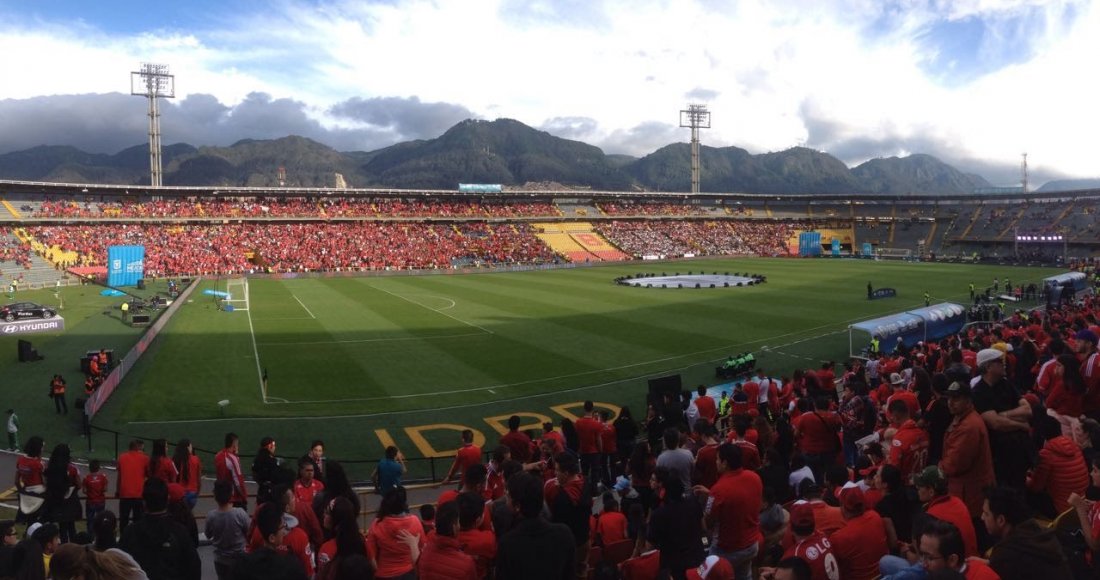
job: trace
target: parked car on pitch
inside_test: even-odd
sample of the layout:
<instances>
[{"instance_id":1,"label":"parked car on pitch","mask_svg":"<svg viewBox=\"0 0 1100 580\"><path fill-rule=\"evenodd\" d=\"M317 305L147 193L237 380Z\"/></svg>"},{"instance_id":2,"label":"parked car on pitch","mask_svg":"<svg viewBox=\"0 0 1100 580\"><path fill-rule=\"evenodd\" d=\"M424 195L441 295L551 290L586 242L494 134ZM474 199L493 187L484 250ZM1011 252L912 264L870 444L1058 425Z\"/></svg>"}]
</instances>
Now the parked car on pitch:
<instances>
[{"instance_id":1,"label":"parked car on pitch","mask_svg":"<svg viewBox=\"0 0 1100 580\"><path fill-rule=\"evenodd\" d=\"M6 305L0 308L0 319L9 322L36 318L47 319L54 317L56 313L55 309L30 302L20 302Z\"/></svg>"}]
</instances>

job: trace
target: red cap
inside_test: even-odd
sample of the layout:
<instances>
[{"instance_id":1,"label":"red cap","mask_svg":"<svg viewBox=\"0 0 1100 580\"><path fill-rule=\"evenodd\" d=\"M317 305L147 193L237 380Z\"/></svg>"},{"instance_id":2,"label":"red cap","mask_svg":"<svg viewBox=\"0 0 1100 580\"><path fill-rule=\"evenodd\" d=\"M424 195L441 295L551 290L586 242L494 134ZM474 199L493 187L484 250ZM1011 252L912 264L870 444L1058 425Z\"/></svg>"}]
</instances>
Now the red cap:
<instances>
[{"instance_id":1,"label":"red cap","mask_svg":"<svg viewBox=\"0 0 1100 580\"><path fill-rule=\"evenodd\" d=\"M804 501L799 501L792 505L790 513L790 522L792 527L814 527L816 524L812 505L808 502Z\"/></svg>"},{"instance_id":2,"label":"red cap","mask_svg":"<svg viewBox=\"0 0 1100 580\"><path fill-rule=\"evenodd\" d=\"M185 494L185 490L183 486L177 483L169 483L167 487L168 489L168 494L169 502L172 503L183 501Z\"/></svg>"},{"instance_id":3,"label":"red cap","mask_svg":"<svg viewBox=\"0 0 1100 580\"><path fill-rule=\"evenodd\" d=\"M861 488L855 484L847 484L841 491L840 495L841 503L844 509L849 512L858 514L863 512L865 508L865 497Z\"/></svg>"},{"instance_id":4,"label":"red cap","mask_svg":"<svg viewBox=\"0 0 1100 580\"><path fill-rule=\"evenodd\" d=\"M734 580L734 571L732 566L729 561L725 558L717 556L708 556L700 567L688 569L685 574L686 580Z\"/></svg>"}]
</instances>

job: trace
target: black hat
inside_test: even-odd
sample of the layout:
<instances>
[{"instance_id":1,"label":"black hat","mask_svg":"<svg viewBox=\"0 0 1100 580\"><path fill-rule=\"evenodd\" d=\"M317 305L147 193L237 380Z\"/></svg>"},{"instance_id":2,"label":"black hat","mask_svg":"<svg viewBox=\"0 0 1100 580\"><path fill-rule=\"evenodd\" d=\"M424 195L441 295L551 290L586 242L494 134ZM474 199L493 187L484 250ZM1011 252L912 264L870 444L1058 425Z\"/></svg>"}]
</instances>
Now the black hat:
<instances>
[{"instance_id":1,"label":"black hat","mask_svg":"<svg viewBox=\"0 0 1100 580\"><path fill-rule=\"evenodd\" d=\"M946 391L948 397L957 396L971 398L972 396L972 391L968 382L961 382L957 381L950 384Z\"/></svg>"}]
</instances>

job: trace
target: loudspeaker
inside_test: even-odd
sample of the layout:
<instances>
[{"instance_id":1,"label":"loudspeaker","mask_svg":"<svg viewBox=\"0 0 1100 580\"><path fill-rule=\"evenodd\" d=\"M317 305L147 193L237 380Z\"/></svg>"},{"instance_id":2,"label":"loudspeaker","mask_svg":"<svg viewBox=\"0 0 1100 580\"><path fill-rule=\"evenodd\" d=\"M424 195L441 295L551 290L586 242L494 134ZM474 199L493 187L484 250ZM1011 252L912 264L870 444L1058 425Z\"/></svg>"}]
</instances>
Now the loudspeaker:
<instances>
[{"instance_id":1,"label":"loudspeaker","mask_svg":"<svg viewBox=\"0 0 1100 580\"><path fill-rule=\"evenodd\" d=\"M652 379L648 381L649 392L647 399L647 403L651 403L660 404L661 400L666 394L671 396L673 402L678 402L682 386L682 380L679 374Z\"/></svg>"},{"instance_id":2,"label":"loudspeaker","mask_svg":"<svg viewBox=\"0 0 1100 580\"><path fill-rule=\"evenodd\" d=\"M143 279L138 279L137 284L137 289L142 290L146 288L145 280Z\"/></svg>"},{"instance_id":3,"label":"loudspeaker","mask_svg":"<svg viewBox=\"0 0 1100 580\"><path fill-rule=\"evenodd\" d=\"M130 317L131 321L131 326L147 326L150 322L150 316L142 314L135 314Z\"/></svg>"},{"instance_id":4,"label":"loudspeaker","mask_svg":"<svg viewBox=\"0 0 1100 580\"><path fill-rule=\"evenodd\" d=\"M27 362L37 360L35 351L31 342L24 340L18 340L18 358L19 362Z\"/></svg>"}]
</instances>

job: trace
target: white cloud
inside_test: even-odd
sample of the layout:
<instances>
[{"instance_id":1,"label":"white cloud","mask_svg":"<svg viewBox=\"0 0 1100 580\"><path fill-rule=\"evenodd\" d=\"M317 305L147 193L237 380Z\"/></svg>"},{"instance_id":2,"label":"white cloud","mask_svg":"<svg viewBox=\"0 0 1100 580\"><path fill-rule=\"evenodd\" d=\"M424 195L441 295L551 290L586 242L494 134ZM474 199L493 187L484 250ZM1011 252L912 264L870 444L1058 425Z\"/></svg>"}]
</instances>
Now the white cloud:
<instances>
[{"instance_id":1,"label":"white cloud","mask_svg":"<svg viewBox=\"0 0 1100 580\"><path fill-rule=\"evenodd\" d=\"M327 113L340 103L391 103L410 114L430 109L440 120L463 110L484 118L508 117L598 145L608 152L643 155L672 140L688 141L688 130L676 128L680 108L702 98L713 112L713 127L702 134L708 146L736 145L758 153L803 144L839 154L849 164L875 156L922 152L952 159L1015 165L1022 151L1050 174L1095 175L1088 139L1100 126L1088 100L1095 90L1089 59L1100 51L1100 12L1082 1L968 0L840 0L821 2L747 0L738 3L658 0L620 1L415 0L391 3L366 3L349 0L317 3L285 0L217 21L216 28L185 30L149 29L135 35L109 35L100 23L112 16L89 13L71 22L10 18L0 29L0 52L23 57L0 59L0 98L25 99L47 95L129 92L128 73L144 60L169 63L177 77L178 100L193 95L212 95L232 113L255 93L270 94L271 102L303 113L348 145L360 129L371 129L362 142L375 146L380 135L407 135ZM931 32L953 22L971 22L983 32L969 56ZM976 71L947 83L928 63L976 59ZM304 120L289 112L288 127L302 127ZM1003 52L1024 41L1028 54ZM38 142L64 142L61 135L43 135Z\"/></svg>"}]
</instances>

